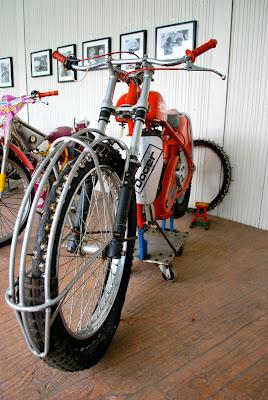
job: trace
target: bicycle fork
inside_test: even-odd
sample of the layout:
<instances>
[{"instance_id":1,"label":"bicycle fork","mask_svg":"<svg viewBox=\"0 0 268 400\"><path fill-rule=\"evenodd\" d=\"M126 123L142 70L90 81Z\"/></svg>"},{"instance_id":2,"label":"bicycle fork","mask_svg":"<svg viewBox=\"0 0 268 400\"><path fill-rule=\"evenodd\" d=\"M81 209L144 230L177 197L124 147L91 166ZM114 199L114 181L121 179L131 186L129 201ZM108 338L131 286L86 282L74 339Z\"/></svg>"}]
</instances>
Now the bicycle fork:
<instances>
[{"instance_id":1,"label":"bicycle fork","mask_svg":"<svg viewBox=\"0 0 268 400\"><path fill-rule=\"evenodd\" d=\"M123 243L125 239L126 226L129 212L129 208L132 195L135 193L135 176L139 166L138 157L139 145L143 127L145 122L146 114L148 110L148 98L153 72L147 69L144 74L144 79L140 95L136 107L134 121L134 127L130 149L130 160L129 167L125 174L121 189L113 232L113 238L110 244L108 252L108 256L112 258L119 258L121 253Z\"/></svg>"},{"instance_id":2,"label":"bicycle fork","mask_svg":"<svg viewBox=\"0 0 268 400\"><path fill-rule=\"evenodd\" d=\"M108 257L113 258L120 258L123 244L127 227L127 223L131 199L135 191L135 176L139 166L138 157L139 145L143 127L145 122L146 114L148 110L148 97L153 73L150 69L144 72L144 78L140 96L135 108L134 127L130 149L130 159L128 168L125 172L121 186L119 197L117 210L113 227L113 237L110 243L107 253ZM116 71L110 70L110 75L109 82L105 97L102 104L99 120L98 129L104 133L114 108L112 105L112 100L115 87L118 77ZM78 245L77 241L83 232L83 223L81 226L81 220L86 213L89 207L87 196L81 195L77 215L77 219L74 224L74 230L78 222L80 226L77 233L73 235L70 242L69 251L73 252L77 251ZM80 231L82 225L82 233Z\"/></svg>"}]
</instances>

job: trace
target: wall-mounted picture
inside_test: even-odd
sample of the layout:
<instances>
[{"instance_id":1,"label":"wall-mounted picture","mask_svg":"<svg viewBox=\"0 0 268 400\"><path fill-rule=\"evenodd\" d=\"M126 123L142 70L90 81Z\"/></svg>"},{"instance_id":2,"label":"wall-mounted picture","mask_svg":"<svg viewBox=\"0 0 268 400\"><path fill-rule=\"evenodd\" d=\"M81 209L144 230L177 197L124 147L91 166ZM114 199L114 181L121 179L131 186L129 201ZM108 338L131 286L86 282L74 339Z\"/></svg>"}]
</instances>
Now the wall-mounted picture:
<instances>
[{"instance_id":1,"label":"wall-mounted picture","mask_svg":"<svg viewBox=\"0 0 268 400\"><path fill-rule=\"evenodd\" d=\"M36 52L31 53L31 71L32 77L38 77L52 75L52 50L50 49L46 49L48 50L44 50Z\"/></svg>"},{"instance_id":2,"label":"wall-mounted picture","mask_svg":"<svg viewBox=\"0 0 268 400\"><path fill-rule=\"evenodd\" d=\"M120 51L123 52L131 52L135 53L138 57L142 58L146 53L147 37L147 33L146 29L141 31L133 32L120 35ZM128 59L135 58L135 55L121 53L120 57L124 59Z\"/></svg>"},{"instance_id":3,"label":"wall-mounted picture","mask_svg":"<svg viewBox=\"0 0 268 400\"><path fill-rule=\"evenodd\" d=\"M62 63L58 62L57 61L58 81L59 82L70 82L76 80L77 76L77 75L76 71L71 71L65 70ZM76 56L76 47L75 43L70 45L62 46L57 48L58 51L66 57L71 56Z\"/></svg>"},{"instance_id":4,"label":"wall-mounted picture","mask_svg":"<svg viewBox=\"0 0 268 400\"><path fill-rule=\"evenodd\" d=\"M5 58L1 58L0 61L0 87L3 88L8 87L12 87L14 86L13 79L13 66L12 57L7 57Z\"/></svg>"},{"instance_id":5,"label":"wall-mounted picture","mask_svg":"<svg viewBox=\"0 0 268 400\"><path fill-rule=\"evenodd\" d=\"M179 58L185 55L185 51L189 49L191 50L195 48L196 42L196 27L197 21L187 21L189 22L180 23L166 26L156 27L156 44L155 55L157 59L161 59L165 60Z\"/></svg>"},{"instance_id":6,"label":"wall-mounted picture","mask_svg":"<svg viewBox=\"0 0 268 400\"><path fill-rule=\"evenodd\" d=\"M103 57L100 57L103 55L111 52L111 37L106 37L108 38L103 38L101 39L84 42L82 44L83 54L83 58L86 59L90 59L88 60L84 60L84 65L86 66L103 61Z\"/></svg>"}]
</instances>

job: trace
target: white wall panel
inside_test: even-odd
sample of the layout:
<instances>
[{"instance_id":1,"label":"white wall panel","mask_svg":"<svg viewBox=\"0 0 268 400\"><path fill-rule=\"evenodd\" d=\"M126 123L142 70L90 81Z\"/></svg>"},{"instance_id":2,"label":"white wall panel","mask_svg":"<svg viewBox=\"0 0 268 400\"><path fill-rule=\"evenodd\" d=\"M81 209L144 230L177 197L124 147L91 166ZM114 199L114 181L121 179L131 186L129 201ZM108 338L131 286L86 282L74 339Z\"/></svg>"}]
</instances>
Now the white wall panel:
<instances>
[{"instance_id":1,"label":"white wall panel","mask_svg":"<svg viewBox=\"0 0 268 400\"><path fill-rule=\"evenodd\" d=\"M79 0L75 4L70 0L48 0L44 2L33 0L26 0L25 6L26 47L29 89L49 90L58 89L60 93L60 98L50 100L50 107L35 106L30 108L30 118L32 123L47 131L58 124L70 124L76 115L89 117L92 125L96 125L101 101L107 81L107 73L102 71L88 73L83 82L58 84L56 73L56 64L54 60L54 73L53 77L37 78L29 77L30 65L30 52L75 43L78 47L78 54L82 56L82 42L108 36L112 36L112 51L118 51L120 34L147 28L148 34L147 53L151 56L155 56L155 27L184 21L197 20L197 46L215 36L219 44L217 48L201 57L197 64L218 68L226 73L228 66L229 45L231 14L231 0L225 1L223 5L221 0L178 0L156 0L152 1L138 0L115 1ZM160 91L164 96L169 108L176 108L189 114L192 118L194 137L209 137L222 144L223 136L227 84L218 77L208 73L168 72L157 71L152 89ZM207 189L202 179L196 179L193 186L193 200L197 195L202 199ZM109 128L109 134L118 135L118 128L112 123ZM117 96L127 89L122 83L116 92ZM80 72L79 79L84 75Z\"/></svg>"},{"instance_id":2,"label":"white wall panel","mask_svg":"<svg viewBox=\"0 0 268 400\"><path fill-rule=\"evenodd\" d=\"M268 210L267 206L268 194L267 165L268 141L268 99L267 95L268 85L267 81L268 59L267 51L268 45L268 2L264 0L234 0L230 61L229 83L227 103L226 126L224 138L224 146L231 159L233 167L233 182L230 193L223 205L219 206L219 215L234 220L266 229L268 229Z\"/></svg>"},{"instance_id":3,"label":"white wall panel","mask_svg":"<svg viewBox=\"0 0 268 400\"><path fill-rule=\"evenodd\" d=\"M81 0L74 2L70 0L49 0L45 2L33 0L26 0L25 5L26 47L29 89L37 88L43 90L58 88L60 92L60 99L52 100L49 109L32 107L30 113L31 120L46 130L58 123L70 123L74 116L78 114L87 115L92 123L96 123L100 104L106 84L106 76L104 72L89 73L82 82L76 83L58 84L56 74L56 62L54 61L54 77L38 78L29 77L30 67L30 52L74 43L78 44L78 54L82 56L82 42L108 36L112 36L112 50L119 50L119 34L142 29L148 29L148 54L154 56L155 27L173 23L196 19L198 23L197 32L197 43L199 44L211 37L217 36L219 43L219 47L209 54L202 57L201 64L206 65L217 65L226 71L228 63L228 50L231 0L227 1L223 7L220 0L191 1L187 0L174 0L167 2L163 0L152 1L138 0L115 1ZM176 107L192 115L195 136L217 136L218 140L222 141L223 131L226 84L208 74L168 72L157 72L154 87L163 93L169 107ZM213 121L213 114L217 114L217 130ZM80 79L84 74L79 74ZM122 92L123 88L117 92Z\"/></svg>"},{"instance_id":4,"label":"white wall panel","mask_svg":"<svg viewBox=\"0 0 268 400\"><path fill-rule=\"evenodd\" d=\"M107 72L103 71L88 73L81 82L61 84L57 82L56 64L53 60L53 77L32 78L30 68L30 52L76 43L78 52L78 56L82 56L82 42L108 36L112 36L112 51L119 50L119 34L144 29L148 31L147 53L154 57L155 27L190 20L197 20L197 46L212 37L219 39L217 48L201 57L197 62L198 65L211 66L226 74L229 68L228 81L223 81L214 75L206 73L166 72L156 72L152 90L158 90L164 95L168 107L175 107L191 116L195 138L200 137L209 138L223 144L226 151L230 155L233 168L233 182L230 193L222 205L215 210L218 215L252 225L268 229L268 180L267 176L268 120L268 92L266 73L268 65L267 53L268 37L268 0L226 0L128 0L122 1L90 0L1 0L0 29L1 36L0 57L12 56L14 58L15 88L8 89L9 93L20 95L26 92L26 82L29 90L35 89L43 91L58 89L61 96L49 100L49 106L38 104L29 106L30 122L41 129L48 131L59 124L71 124L75 116L86 117L90 119L92 127L96 125L101 101L106 86ZM204 182L204 176L201 172L195 179L192 199L204 200L208 189ZM118 130L112 122L109 127L109 133L118 135ZM122 84L116 91L117 96L126 89ZM0 95L7 93L6 89L0 89ZM25 77L25 60L27 69L27 81ZM84 74L78 73L78 79L82 78ZM12 24L12 31L8 30Z\"/></svg>"},{"instance_id":5,"label":"white wall panel","mask_svg":"<svg viewBox=\"0 0 268 400\"><path fill-rule=\"evenodd\" d=\"M26 94L26 77L25 56L24 33L23 8L23 1L11 0L0 0L0 58L9 57L13 57L14 87L8 88L0 88L0 97L6 94L10 94L16 96ZM27 119L28 117L26 108L20 112L20 117Z\"/></svg>"}]
</instances>

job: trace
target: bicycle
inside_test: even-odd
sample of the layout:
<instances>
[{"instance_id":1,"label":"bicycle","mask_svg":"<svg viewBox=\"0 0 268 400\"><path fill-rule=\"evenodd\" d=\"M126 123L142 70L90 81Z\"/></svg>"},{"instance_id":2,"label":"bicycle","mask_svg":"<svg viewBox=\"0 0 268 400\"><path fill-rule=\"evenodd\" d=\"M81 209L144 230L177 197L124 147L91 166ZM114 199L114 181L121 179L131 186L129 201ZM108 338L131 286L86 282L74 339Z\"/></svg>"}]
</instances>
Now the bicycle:
<instances>
[{"instance_id":1,"label":"bicycle","mask_svg":"<svg viewBox=\"0 0 268 400\"><path fill-rule=\"evenodd\" d=\"M157 92L149 91L155 69L169 69L214 72L225 79L224 75L214 70L194 66L195 57L216 46L216 40L212 40L192 51L187 51L185 57L167 61L147 58L113 60L110 55L97 63L86 66L79 66L80 60L74 57L65 57L57 52L53 52L53 57L64 64L66 69L85 71L108 68L109 72L109 81L100 111L98 129L89 129L94 139L78 133L73 137L56 140L51 147L49 155L43 161L34 175L19 212L11 248L9 289L6 294L6 301L14 309L29 349L51 366L62 370L75 371L91 367L98 362L108 348L118 326L130 275L137 225L139 231L143 231L159 220L167 220L174 212L178 218L186 211L189 198L191 180L193 174L191 121L187 115L174 110L168 115L163 97ZM37 240L32 244L29 237L34 224L34 208L52 170L63 150L70 143L75 143L83 148L81 154L64 168L51 189L39 227ZM15 259L18 237L18 228L23 208L40 173L42 177L30 211L21 252L19 278L15 279ZM105 135L105 130L112 114L118 121L128 125L130 146L121 140ZM128 92L113 106L113 95L116 84L120 81L128 84ZM136 69L130 72L124 71L119 66L136 64ZM27 264L27 254L33 254L31 268ZM185 68L174 67L185 63Z\"/></svg>"},{"instance_id":2,"label":"bicycle","mask_svg":"<svg viewBox=\"0 0 268 400\"><path fill-rule=\"evenodd\" d=\"M31 177L36 167L42 158L46 156L48 149L40 150L45 141L48 141L48 147L57 137L69 136L78 129L84 128L88 125L86 123L78 124L78 128L73 129L67 126L59 127L47 135L20 119L16 114L27 104L39 101L44 97L58 95L58 91L47 92L43 93L36 91L32 91L31 95L25 96L15 97L8 95L3 96L0 102L0 128L2 128L2 134L0 137L0 161L1 165L0 182L0 248L11 242L16 218L23 196L28 188ZM37 183L25 207L24 212L20 227L20 232L22 232L26 224L35 190L37 190L38 185ZM47 194L48 190L44 190L37 206L37 211L41 212L44 201ZM62 165L68 161L68 151L62 159Z\"/></svg>"}]
</instances>

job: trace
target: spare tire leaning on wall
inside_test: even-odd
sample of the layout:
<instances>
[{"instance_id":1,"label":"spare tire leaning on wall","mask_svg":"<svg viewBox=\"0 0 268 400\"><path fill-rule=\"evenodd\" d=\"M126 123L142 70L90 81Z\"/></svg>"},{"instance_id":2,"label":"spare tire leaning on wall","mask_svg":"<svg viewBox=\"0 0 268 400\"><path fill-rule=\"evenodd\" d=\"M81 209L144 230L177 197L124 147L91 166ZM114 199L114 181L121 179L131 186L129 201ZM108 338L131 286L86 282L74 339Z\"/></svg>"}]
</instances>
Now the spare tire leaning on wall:
<instances>
[{"instance_id":1,"label":"spare tire leaning on wall","mask_svg":"<svg viewBox=\"0 0 268 400\"><path fill-rule=\"evenodd\" d=\"M194 148L200 147L205 148L212 150L219 159L222 167L222 173L223 175L221 180L221 184L219 190L216 195L213 199L209 201L208 211L212 210L216 207L222 202L229 190L232 179L232 171L229 157L226 153L222 147L215 142L210 140L204 139L196 139L192 142L194 142ZM187 210L188 213L195 213L196 208L190 206Z\"/></svg>"}]
</instances>

